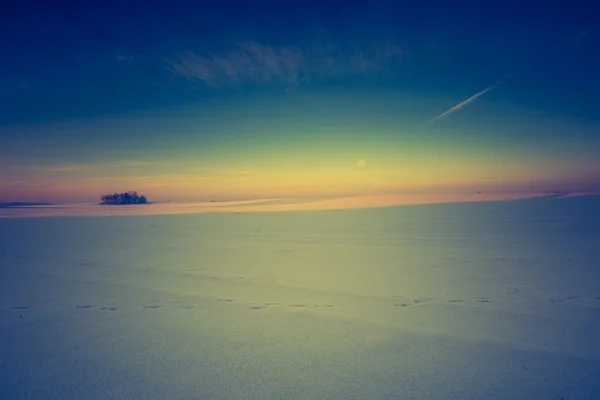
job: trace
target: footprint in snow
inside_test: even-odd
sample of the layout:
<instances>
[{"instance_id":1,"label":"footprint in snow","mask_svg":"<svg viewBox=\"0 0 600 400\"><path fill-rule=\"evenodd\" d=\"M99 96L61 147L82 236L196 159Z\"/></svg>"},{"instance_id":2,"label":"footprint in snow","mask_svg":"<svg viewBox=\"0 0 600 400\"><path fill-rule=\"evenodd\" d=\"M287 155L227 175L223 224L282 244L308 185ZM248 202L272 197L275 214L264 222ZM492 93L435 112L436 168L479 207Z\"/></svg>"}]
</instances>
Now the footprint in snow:
<instances>
[{"instance_id":1,"label":"footprint in snow","mask_svg":"<svg viewBox=\"0 0 600 400\"><path fill-rule=\"evenodd\" d=\"M18 306L13 306L9 307L10 309L17 310L26 310L30 309L30 306L26 305L16 305Z\"/></svg>"},{"instance_id":2,"label":"footprint in snow","mask_svg":"<svg viewBox=\"0 0 600 400\"><path fill-rule=\"evenodd\" d=\"M563 303L579 299L579 297L575 296L568 296L566 297L555 297L550 299L549 301L552 303Z\"/></svg>"},{"instance_id":3,"label":"footprint in snow","mask_svg":"<svg viewBox=\"0 0 600 400\"><path fill-rule=\"evenodd\" d=\"M422 304L430 302L436 299L434 298L418 298L414 300L413 303L418 304Z\"/></svg>"},{"instance_id":4,"label":"footprint in snow","mask_svg":"<svg viewBox=\"0 0 600 400\"><path fill-rule=\"evenodd\" d=\"M402 296L394 296L392 297L396 300L392 302L392 305L396 307L408 307L414 305L414 304L409 298Z\"/></svg>"}]
</instances>

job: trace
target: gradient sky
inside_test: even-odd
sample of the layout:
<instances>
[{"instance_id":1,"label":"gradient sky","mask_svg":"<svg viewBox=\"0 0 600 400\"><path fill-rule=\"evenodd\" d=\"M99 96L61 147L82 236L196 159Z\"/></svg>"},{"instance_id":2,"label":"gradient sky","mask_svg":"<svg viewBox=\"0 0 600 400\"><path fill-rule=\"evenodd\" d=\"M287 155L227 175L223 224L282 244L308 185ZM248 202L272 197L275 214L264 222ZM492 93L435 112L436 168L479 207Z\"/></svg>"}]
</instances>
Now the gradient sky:
<instances>
[{"instance_id":1,"label":"gradient sky","mask_svg":"<svg viewBox=\"0 0 600 400\"><path fill-rule=\"evenodd\" d=\"M527 2L378 2L263 2L218 2L214 4L170 1L156 7L132 2L78 2L68 8L23 1L6 1L0 13L0 45L4 52L0 66L0 201L96 202L102 193L136 190L154 201L233 200L260 198L331 197L416 192L465 192L600 191L600 75L600 40L591 3L559 2L541 5Z\"/></svg>"}]
</instances>

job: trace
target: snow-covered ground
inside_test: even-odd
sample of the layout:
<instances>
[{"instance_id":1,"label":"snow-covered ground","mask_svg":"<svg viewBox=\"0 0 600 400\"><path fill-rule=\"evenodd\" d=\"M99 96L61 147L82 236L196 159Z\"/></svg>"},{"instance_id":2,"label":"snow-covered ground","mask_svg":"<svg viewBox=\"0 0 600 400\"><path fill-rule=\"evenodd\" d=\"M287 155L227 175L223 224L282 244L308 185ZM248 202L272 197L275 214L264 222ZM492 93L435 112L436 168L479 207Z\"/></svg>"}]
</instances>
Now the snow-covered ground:
<instances>
[{"instance_id":1,"label":"snow-covered ground","mask_svg":"<svg viewBox=\"0 0 600 400\"><path fill-rule=\"evenodd\" d=\"M495 201L539 197L543 194L527 194L519 193L443 194L445 195L416 193L400 195L373 195L326 199L271 199L223 202L196 202L152 203L140 205L101 205L97 203L75 203L33 206L7 207L0 204L0 218L23 218L69 216L113 216L136 215L166 215L229 212L263 212L356 209L362 208L385 207L398 205L480 201Z\"/></svg>"},{"instance_id":2,"label":"snow-covered ground","mask_svg":"<svg viewBox=\"0 0 600 400\"><path fill-rule=\"evenodd\" d=\"M95 217L0 218L0 398L65 399L480 399L532 399L565 400L600 399L600 196L579 196L496 202L438 204L350 210L220 213Z\"/></svg>"}]
</instances>

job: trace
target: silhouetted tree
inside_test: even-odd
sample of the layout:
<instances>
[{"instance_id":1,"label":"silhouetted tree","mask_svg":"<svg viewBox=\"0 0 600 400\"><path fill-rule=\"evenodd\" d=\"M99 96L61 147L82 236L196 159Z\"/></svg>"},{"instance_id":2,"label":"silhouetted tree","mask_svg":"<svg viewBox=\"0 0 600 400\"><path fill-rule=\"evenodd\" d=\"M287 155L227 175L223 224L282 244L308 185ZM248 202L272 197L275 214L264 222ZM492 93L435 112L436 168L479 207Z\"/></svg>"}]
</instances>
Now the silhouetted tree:
<instances>
[{"instance_id":1,"label":"silhouetted tree","mask_svg":"<svg viewBox=\"0 0 600 400\"><path fill-rule=\"evenodd\" d=\"M138 196L137 192L133 191L129 191L131 192L117 193L102 195L100 204L105 205L117 205L140 204L146 204L147 200L145 196Z\"/></svg>"}]
</instances>

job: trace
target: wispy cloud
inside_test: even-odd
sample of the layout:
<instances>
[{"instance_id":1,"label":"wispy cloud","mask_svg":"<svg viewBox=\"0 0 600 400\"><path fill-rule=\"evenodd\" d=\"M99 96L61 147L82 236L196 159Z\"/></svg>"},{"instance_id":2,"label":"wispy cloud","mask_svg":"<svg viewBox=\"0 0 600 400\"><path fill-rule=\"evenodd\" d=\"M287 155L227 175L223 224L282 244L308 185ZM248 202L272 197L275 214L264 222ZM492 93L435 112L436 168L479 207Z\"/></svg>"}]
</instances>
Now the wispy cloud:
<instances>
[{"instance_id":1,"label":"wispy cloud","mask_svg":"<svg viewBox=\"0 0 600 400\"><path fill-rule=\"evenodd\" d=\"M82 171L89 168L89 166L72 164L74 165L49 165L45 166L43 165L35 166L31 166L27 169L38 171L51 172L73 172Z\"/></svg>"},{"instance_id":2,"label":"wispy cloud","mask_svg":"<svg viewBox=\"0 0 600 400\"><path fill-rule=\"evenodd\" d=\"M424 125L430 124L455 112L459 110L474 101L478 98L482 96L486 93L496 88L501 82L500 80L493 85L473 95L467 99L461 102L449 109L426 122Z\"/></svg>"},{"instance_id":3,"label":"wispy cloud","mask_svg":"<svg viewBox=\"0 0 600 400\"><path fill-rule=\"evenodd\" d=\"M246 42L226 52L215 54L202 54L191 51L178 54L174 59L167 60L167 68L174 74L192 80L199 80L213 86L234 85L248 83L279 83L296 85L309 82L314 79L330 76L371 74L387 70L391 63L400 59L405 54L400 48L392 44L376 44L367 49L355 49L347 52L333 46L318 46L309 50L294 46L271 46L253 42Z\"/></svg>"},{"instance_id":4,"label":"wispy cloud","mask_svg":"<svg viewBox=\"0 0 600 400\"><path fill-rule=\"evenodd\" d=\"M114 57L118 60L121 61L133 61L134 59L134 57L129 55L118 54Z\"/></svg>"},{"instance_id":5,"label":"wispy cloud","mask_svg":"<svg viewBox=\"0 0 600 400\"><path fill-rule=\"evenodd\" d=\"M118 161L113 163L93 164L63 164L41 165L36 165L25 167L28 169L37 171L50 172L65 173L89 171L108 168L132 168L141 167L159 164L160 162L128 160L126 161Z\"/></svg>"},{"instance_id":6,"label":"wispy cloud","mask_svg":"<svg viewBox=\"0 0 600 400\"><path fill-rule=\"evenodd\" d=\"M160 164L162 162L154 161L145 161L127 160L129 161L125 161L117 162L113 164L105 164L102 166L107 167L140 167L154 165Z\"/></svg>"},{"instance_id":7,"label":"wispy cloud","mask_svg":"<svg viewBox=\"0 0 600 400\"><path fill-rule=\"evenodd\" d=\"M22 180L14 180L10 181L2 182L3 187L4 186L18 185L25 184L26 184L30 181Z\"/></svg>"},{"instance_id":8,"label":"wispy cloud","mask_svg":"<svg viewBox=\"0 0 600 400\"><path fill-rule=\"evenodd\" d=\"M122 181L124 178L128 181L169 181L173 182L192 181L209 181L218 179L214 177L194 176L175 174L158 174L156 175L130 176L125 177L121 176L110 176L92 177L84 178L88 181Z\"/></svg>"},{"instance_id":9,"label":"wispy cloud","mask_svg":"<svg viewBox=\"0 0 600 400\"><path fill-rule=\"evenodd\" d=\"M572 42L579 42L585 39L589 36L590 36L590 31L588 30L581 30L572 36L571 41Z\"/></svg>"}]
</instances>

